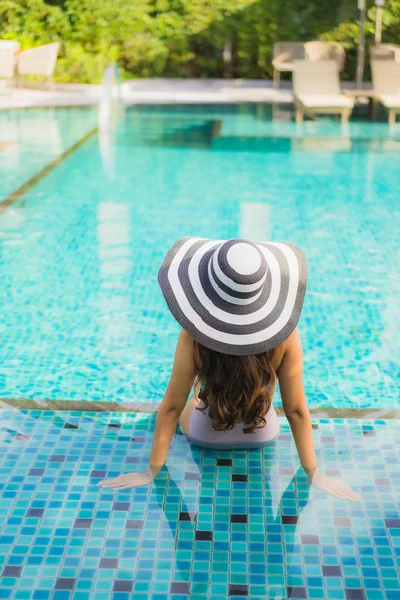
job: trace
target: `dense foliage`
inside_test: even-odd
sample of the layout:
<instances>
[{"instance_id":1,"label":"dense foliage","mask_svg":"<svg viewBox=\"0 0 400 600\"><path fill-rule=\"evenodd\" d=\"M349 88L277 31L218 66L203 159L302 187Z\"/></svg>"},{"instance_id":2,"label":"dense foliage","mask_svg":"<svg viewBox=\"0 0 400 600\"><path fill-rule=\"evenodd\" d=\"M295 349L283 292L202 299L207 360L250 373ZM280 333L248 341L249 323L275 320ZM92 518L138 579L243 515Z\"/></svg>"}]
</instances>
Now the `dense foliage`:
<instances>
[{"instance_id":1,"label":"dense foliage","mask_svg":"<svg viewBox=\"0 0 400 600\"><path fill-rule=\"evenodd\" d=\"M107 64L117 60L125 77L221 77L229 75L246 78L269 78L272 72L271 63L272 47L275 41L323 39L342 41L348 53L345 77L354 79L354 64L359 31L356 0L239 0L0 0L0 38L19 39L23 48L58 40L63 42L55 76L56 80L67 82L99 82ZM384 12L384 40L396 42L400 40L400 0L387 0ZM365 27L368 43L373 40L375 11L373 0L369 0L368 19ZM229 61L223 59L224 52L229 46L231 50Z\"/></svg>"}]
</instances>

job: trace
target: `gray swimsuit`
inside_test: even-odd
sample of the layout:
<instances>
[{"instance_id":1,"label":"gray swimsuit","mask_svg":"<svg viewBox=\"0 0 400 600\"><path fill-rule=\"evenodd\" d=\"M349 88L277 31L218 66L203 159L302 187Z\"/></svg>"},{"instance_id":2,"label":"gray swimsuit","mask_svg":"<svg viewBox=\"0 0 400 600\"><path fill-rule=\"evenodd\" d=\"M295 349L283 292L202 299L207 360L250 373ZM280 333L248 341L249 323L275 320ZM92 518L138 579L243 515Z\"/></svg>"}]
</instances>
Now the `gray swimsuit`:
<instances>
[{"instance_id":1,"label":"gray swimsuit","mask_svg":"<svg viewBox=\"0 0 400 600\"><path fill-rule=\"evenodd\" d=\"M263 428L257 429L252 433L243 433L243 424L239 422L229 431L218 431L213 429L211 420L208 415L208 410L204 413L198 410L194 409L191 414L189 429L188 441L193 444L208 448L216 449L251 448L263 447L275 440L279 433L280 427L275 409L272 404L265 416L266 424ZM199 407L205 406L203 401L199 399Z\"/></svg>"}]
</instances>

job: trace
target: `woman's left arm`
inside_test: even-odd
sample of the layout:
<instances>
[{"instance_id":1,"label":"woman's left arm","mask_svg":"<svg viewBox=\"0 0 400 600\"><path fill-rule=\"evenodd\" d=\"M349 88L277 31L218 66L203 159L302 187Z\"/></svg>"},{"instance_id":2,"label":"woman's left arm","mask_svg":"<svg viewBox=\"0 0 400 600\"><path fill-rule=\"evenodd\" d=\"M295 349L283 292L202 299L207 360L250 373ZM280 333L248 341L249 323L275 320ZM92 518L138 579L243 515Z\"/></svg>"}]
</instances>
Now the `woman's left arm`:
<instances>
[{"instance_id":1,"label":"woman's left arm","mask_svg":"<svg viewBox=\"0 0 400 600\"><path fill-rule=\"evenodd\" d=\"M318 469L313 437L311 417L307 406L302 379L303 362L301 340L297 327L286 341L286 346L284 356L278 374L282 401L285 413L291 428L301 463L309 478L311 485L332 495L346 500L359 501L361 497L345 483L322 475Z\"/></svg>"},{"instance_id":2,"label":"woman's left arm","mask_svg":"<svg viewBox=\"0 0 400 600\"><path fill-rule=\"evenodd\" d=\"M182 330L177 343L172 371L166 392L157 413L156 423L148 466L145 472L124 474L116 478L101 481L99 485L104 488L123 489L149 484L161 469L166 459L171 442L181 413L185 406L195 378L195 368L193 348L193 340L186 331Z\"/></svg>"}]
</instances>

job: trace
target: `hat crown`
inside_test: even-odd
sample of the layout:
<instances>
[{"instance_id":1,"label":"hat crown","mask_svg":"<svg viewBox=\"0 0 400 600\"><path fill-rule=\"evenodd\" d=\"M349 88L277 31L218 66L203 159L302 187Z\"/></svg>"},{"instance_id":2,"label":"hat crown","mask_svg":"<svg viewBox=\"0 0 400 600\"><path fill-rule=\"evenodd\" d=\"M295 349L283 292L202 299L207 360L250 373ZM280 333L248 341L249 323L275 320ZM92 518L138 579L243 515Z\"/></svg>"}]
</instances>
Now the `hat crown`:
<instances>
[{"instance_id":1,"label":"hat crown","mask_svg":"<svg viewBox=\"0 0 400 600\"><path fill-rule=\"evenodd\" d=\"M265 257L256 245L244 239L232 239L223 243L219 248L214 251L213 262L214 269L218 275L224 279L224 283L229 286L231 281L235 287L244 285L247 286L259 283L265 278L267 267Z\"/></svg>"},{"instance_id":2,"label":"hat crown","mask_svg":"<svg viewBox=\"0 0 400 600\"><path fill-rule=\"evenodd\" d=\"M213 251L209 266L209 278L214 291L221 297L229 302L237 304L248 304L254 301L259 295L265 282L267 274L267 267L265 256L254 243L241 239L232 239L223 243Z\"/></svg>"},{"instance_id":3,"label":"hat crown","mask_svg":"<svg viewBox=\"0 0 400 600\"><path fill-rule=\"evenodd\" d=\"M232 239L222 244L217 252L215 258L223 274L237 284L253 284L259 282L265 274L267 268L265 259L256 245L246 240L238 239Z\"/></svg>"}]
</instances>

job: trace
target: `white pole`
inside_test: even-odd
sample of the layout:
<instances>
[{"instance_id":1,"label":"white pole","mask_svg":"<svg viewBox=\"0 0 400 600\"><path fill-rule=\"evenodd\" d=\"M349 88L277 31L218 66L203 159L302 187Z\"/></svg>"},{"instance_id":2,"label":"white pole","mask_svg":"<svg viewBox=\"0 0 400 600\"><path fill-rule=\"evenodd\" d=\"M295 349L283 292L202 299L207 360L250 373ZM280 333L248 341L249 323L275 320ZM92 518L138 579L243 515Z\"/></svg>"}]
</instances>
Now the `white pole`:
<instances>
[{"instance_id":1,"label":"white pole","mask_svg":"<svg viewBox=\"0 0 400 600\"><path fill-rule=\"evenodd\" d=\"M226 39L224 43L223 54L223 77L228 79L232 77L232 42L230 39Z\"/></svg>"},{"instance_id":2,"label":"white pole","mask_svg":"<svg viewBox=\"0 0 400 600\"><path fill-rule=\"evenodd\" d=\"M382 37L382 8L384 5L385 0L375 0L376 8L377 6L376 13L375 38L375 44L377 45L381 43Z\"/></svg>"},{"instance_id":3,"label":"white pole","mask_svg":"<svg viewBox=\"0 0 400 600\"><path fill-rule=\"evenodd\" d=\"M358 0L358 7L360 12L359 25L359 30L360 30L358 51L357 58L356 81L356 88L361 90L362 86L364 67L365 41L365 33L364 29L366 14L366 0Z\"/></svg>"}]
</instances>

